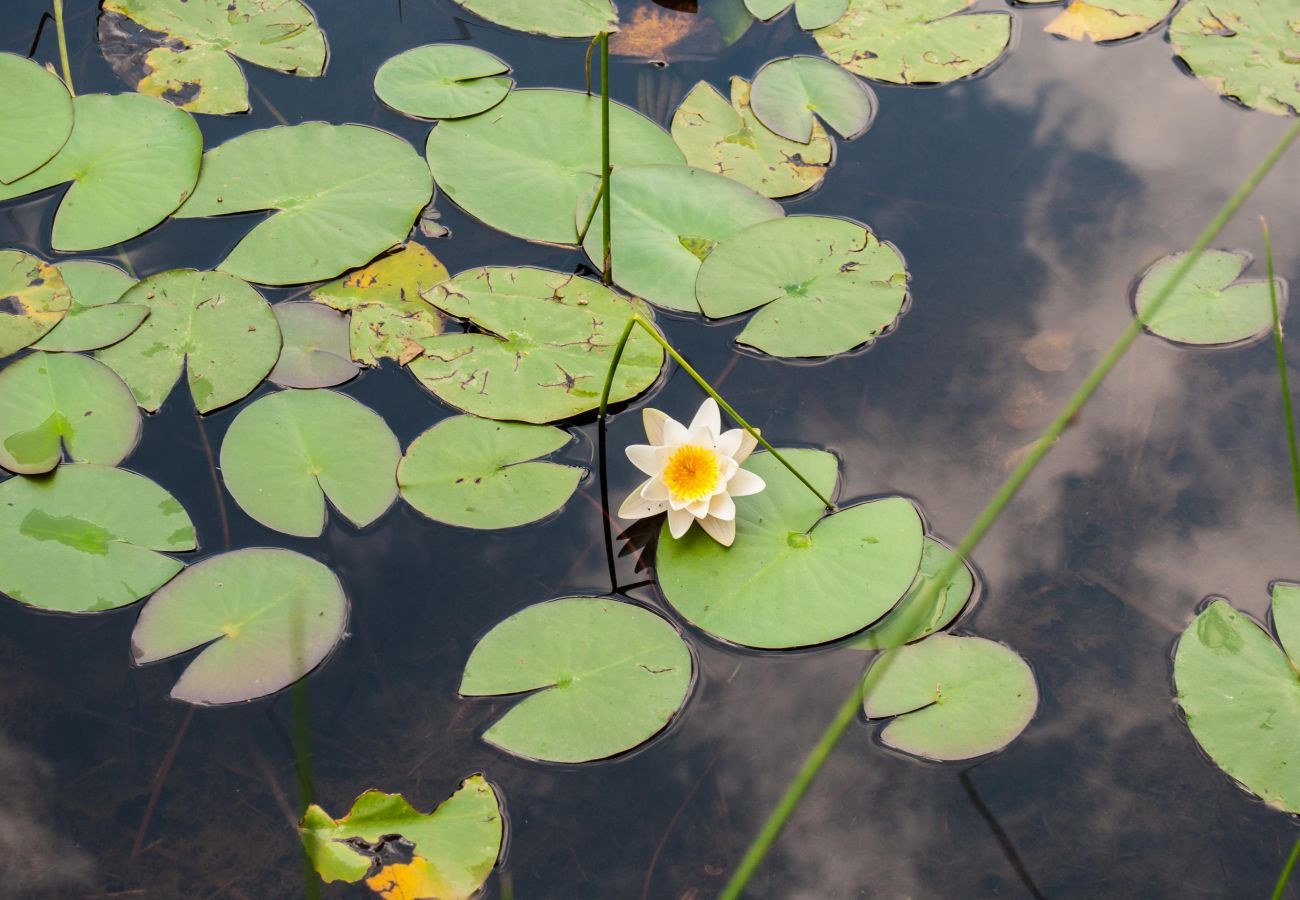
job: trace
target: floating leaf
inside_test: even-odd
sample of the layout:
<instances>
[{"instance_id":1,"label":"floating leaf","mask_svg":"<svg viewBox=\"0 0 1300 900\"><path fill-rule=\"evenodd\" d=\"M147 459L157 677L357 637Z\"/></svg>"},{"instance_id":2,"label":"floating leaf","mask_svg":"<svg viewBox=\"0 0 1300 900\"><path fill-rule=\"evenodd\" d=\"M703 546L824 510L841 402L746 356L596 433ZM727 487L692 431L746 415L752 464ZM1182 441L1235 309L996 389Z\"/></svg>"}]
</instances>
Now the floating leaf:
<instances>
[{"instance_id":1,"label":"floating leaf","mask_svg":"<svg viewBox=\"0 0 1300 900\"><path fill-rule=\"evenodd\" d=\"M322 533L326 518L326 499L355 526L364 527L374 522L391 506L398 493L395 473L401 454L399 443L382 418L352 398L330 390L286 391L264 396L241 411L228 429L220 453L220 467L227 488L244 511L266 526L291 535L313 537Z\"/></svg>"},{"instance_id":2,"label":"floating leaf","mask_svg":"<svg viewBox=\"0 0 1300 900\"><path fill-rule=\"evenodd\" d=\"M740 77L732 77L730 104L712 85L702 81L688 94L676 111L672 123L672 135L685 155L688 165L726 176L767 197L776 198L792 196L808 191L820 183L829 167L833 152L831 140L819 124L814 123L810 141L801 144L774 133L759 121L750 107L750 84Z\"/></svg>"},{"instance_id":3,"label":"floating leaf","mask_svg":"<svg viewBox=\"0 0 1300 900\"><path fill-rule=\"evenodd\" d=\"M10 184L0 186L0 202L26 195L72 181L59 206L53 223L52 244L55 250L74 252L91 250L122 243L155 227L182 204L196 184L202 153L202 135L191 115L161 100L137 94L107 95L81 95L74 100L75 123L70 137L59 152L42 167Z\"/></svg>"},{"instance_id":4,"label":"floating leaf","mask_svg":"<svg viewBox=\"0 0 1300 900\"><path fill-rule=\"evenodd\" d=\"M204 155L202 173L193 195L176 215L185 218L278 209L243 238L217 268L250 281L267 284L293 284L334 277L405 241L419 214L432 198L432 184L427 166L408 143L392 134L366 126L311 123L275 127L241 134Z\"/></svg>"},{"instance_id":5,"label":"floating leaf","mask_svg":"<svg viewBox=\"0 0 1300 900\"><path fill-rule=\"evenodd\" d=\"M842 68L817 57L797 56L778 59L764 65L754 79L750 99L751 110L761 123L774 133L801 144L808 144L815 133L816 117L820 118L846 140L853 140L866 132L875 116L876 102L874 94L866 84Z\"/></svg>"},{"instance_id":6,"label":"floating leaf","mask_svg":"<svg viewBox=\"0 0 1300 900\"><path fill-rule=\"evenodd\" d=\"M482 735L488 743L519 756L551 762L577 763L610 757L636 747L661 731L681 707L691 687L693 661L688 648L672 625L650 610L604 598L570 597L533 605L499 623L481 639L468 660L460 688L463 697L527 694Z\"/></svg>"},{"instance_id":7,"label":"floating leaf","mask_svg":"<svg viewBox=\"0 0 1300 900\"><path fill-rule=\"evenodd\" d=\"M1043 29L1047 32L1073 40L1102 42L1122 40L1150 31L1164 20L1177 4L1177 0L1079 0L1070 0L1067 7ZM1045 0L1021 0L1037 4L1045 2Z\"/></svg>"},{"instance_id":8,"label":"floating leaf","mask_svg":"<svg viewBox=\"0 0 1300 900\"><path fill-rule=\"evenodd\" d=\"M908 275L903 260L891 245L884 243L863 226L848 220L830 217L802 216L759 222L720 243L701 265L696 285L698 301L706 316L725 317L761 306L736 341L780 357L820 357L845 352L870 341L893 324L906 302Z\"/></svg>"},{"instance_id":9,"label":"floating leaf","mask_svg":"<svg viewBox=\"0 0 1300 900\"><path fill-rule=\"evenodd\" d=\"M140 93L161 98L192 112L215 114L239 113L249 110L247 82L235 57L259 66L298 75L319 76L323 72L327 55L326 40L309 8L297 0L104 0L98 30L101 49L116 74Z\"/></svg>"},{"instance_id":10,"label":"floating leaf","mask_svg":"<svg viewBox=\"0 0 1300 900\"><path fill-rule=\"evenodd\" d=\"M502 101L514 85L513 78L506 77L511 70L507 64L494 55L476 47L460 44L431 44L406 51L386 61L379 69L374 82L375 94L387 105L409 116L428 119L450 119L474 115L490 109Z\"/></svg>"},{"instance_id":11,"label":"floating leaf","mask_svg":"<svg viewBox=\"0 0 1300 900\"><path fill-rule=\"evenodd\" d=\"M849 5L849 0L745 0L745 4L754 17L762 21L771 20L785 11L791 6L795 6L797 21L802 29L811 30L827 26L834 23L844 15Z\"/></svg>"},{"instance_id":12,"label":"floating leaf","mask_svg":"<svg viewBox=\"0 0 1300 900\"><path fill-rule=\"evenodd\" d=\"M57 268L28 253L15 250L0 250L0 357L7 356L31 344L52 330L64 317L72 302L71 292Z\"/></svg>"},{"instance_id":13,"label":"floating leaf","mask_svg":"<svg viewBox=\"0 0 1300 900\"><path fill-rule=\"evenodd\" d=\"M133 332L149 314L148 307L137 304L116 302L137 281L117 267L106 263L87 260L73 260L56 265L71 293L71 303L64 318L48 333L33 345L36 349L51 351L84 351L98 349L120 341Z\"/></svg>"},{"instance_id":14,"label":"floating leaf","mask_svg":"<svg viewBox=\"0 0 1300 900\"><path fill-rule=\"evenodd\" d=\"M447 270L428 249L418 243L409 243L399 250L345 276L314 289L310 298L336 310L351 311L350 338L352 359L363 365L376 367L382 359L389 358L405 365L424 352L423 341L443 333L443 322L436 310L422 299L421 294L449 277Z\"/></svg>"},{"instance_id":15,"label":"floating leaf","mask_svg":"<svg viewBox=\"0 0 1300 900\"><path fill-rule=\"evenodd\" d=\"M611 0L546 0L545 4L534 0L455 0L459 5L485 19L515 30L558 37L584 37L617 30L617 13Z\"/></svg>"},{"instance_id":16,"label":"floating leaf","mask_svg":"<svg viewBox=\"0 0 1300 900\"><path fill-rule=\"evenodd\" d=\"M1276 115L1294 115L1300 112L1300 78L1296 75L1300 62L1300 26L1293 0L1227 0L1211 3L1206 0L1189 0L1172 19L1167 35L1174 51L1200 80L1217 92L1248 107Z\"/></svg>"},{"instance_id":17,"label":"floating leaf","mask_svg":"<svg viewBox=\"0 0 1300 900\"><path fill-rule=\"evenodd\" d=\"M410 364L410 370L430 391L453 406L480 417L542 423L562 420L597 408L615 346L632 314L653 318L647 306L637 300L623 298L599 283L572 275L535 268L488 267L466 271L426 292L425 299L446 313L470 321L478 332L445 335L425 341L426 355ZM640 329L632 330L611 387L611 403L631 399L656 382L665 360L661 347Z\"/></svg>"},{"instance_id":18,"label":"floating leaf","mask_svg":"<svg viewBox=\"0 0 1300 900\"><path fill-rule=\"evenodd\" d=\"M1173 342L1201 346L1227 346L1251 341L1268 333L1273 325L1268 281L1235 281L1252 260L1250 254L1243 251L1207 250L1201 254L1177 288L1165 300L1152 317L1143 313L1148 304L1161 293L1185 258L1185 253L1172 254L1156 262L1143 274L1136 291L1135 304L1138 316L1152 333ZM1280 302L1286 298L1286 282L1278 278L1277 285Z\"/></svg>"},{"instance_id":19,"label":"floating leaf","mask_svg":"<svg viewBox=\"0 0 1300 900\"><path fill-rule=\"evenodd\" d=\"M97 357L116 371L131 388L141 408L154 413L162 404L185 369L191 394L199 413L206 413L243 398L259 385L275 364L281 348L281 338L275 316L261 295L244 281L224 273L174 269L143 280L125 293L121 302L141 304L151 310L148 319L124 341L99 351Z\"/></svg>"},{"instance_id":20,"label":"floating leaf","mask_svg":"<svg viewBox=\"0 0 1300 900\"><path fill-rule=\"evenodd\" d=\"M8 183L27 175L49 161L65 145L73 126L73 101L61 80L32 60L10 53L0 53L0 182Z\"/></svg>"},{"instance_id":21,"label":"floating leaf","mask_svg":"<svg viewBox=\"0 0 1300 900\"><path fill-rule=\"evenodd\" d=\"M651 165L617 169L611 179L612 252L614 281L626 290L665 308L699 312L694 288L700 265L716 244L751 224L783 216L781 206L731 179L699 169L666 165ZM583 245L589 258L599 267L603 249L603 221L598 214Z\"/></svg>"},{"instance_id":22,"label":"floating leaf","mask_svg":"<svg viewBox=\"0 0 1300 900\"><path fill-rule=\"evenodd\" d=\"M864 706L868 719L894 718L880 733L881 740L888 746L919 757L941 761L964 760L1000 751L1019 735L1033 718L1039 700L1034 674L1023 658L1006 646L983 638L935 634L919 643L888 650L877 658L866 674Z\"/></svg>"},{"instance_id":23,"label":"floating leaf","mask_svg":"<svg viewBox=\"0 0 1300 900\"><path fill-rule=\"evenodd\" d=\"M141 418L130 390L112 370L91 358L70 354L55 354L36 352L15 361L0 372L0 467L25 475L48 472L61 462L65 447L69 460L115 466L135 448L141 432Z\"/></svg>"},{"instance_id":24,"label":"floating leaf","mask_svg":"<svg viewBox=\"0 0 1300 900\"><path fill-rule=\"evenodd\" d=\"M832 60L857 75L879 81L903 84L945 83L972 76L995 62L1009 46L1011 35L1011 15L1001 12L956 15L974 4L977 0L910 0L905 4L892 0L851 0L847 14L836 22L813 33L823 52Z\"/></svg>"},{"instance_id":25,"label":"floating leaf","mask_svg":"<svg viewBox=\"0 0 1300 900\"><path fill-rule=\"evenodd\" d=\"M732 547L724 547L697 528L674 540L665 522L658 542L657 567L662 593L684 618L715 637L740 645L766 649L783 649L821 644L857 632L881 618L903 597L918 574L924 543L923 526L917 509L904 497L890 497L858 504L826 517L822 503L769 453L759 452L745 466L763 478L767 486L761 494L736 499L736 536ZM782 452L824 495L832 494L837 478L837 458L825 451L798 449Z\"/></svg>"},{"instance_id":26,"label":"floating leaf","mask_svg":"<svg viewBox=\"0 0 1300 900\"><path fill-rule=\"evenodd\" d=\"M308 300L276 304L273 308L281 333L283 344L278 361L267 378L281 387L298 388L318 388L336 386L356 376L359 368L352 362L349 345L349 325L346 315Z\"/></svg>"},{"instance_id":27,"label":"floating leaf","mask_svg":"<svg viewBox=\"0 0 1300 900\"><path fill-rule=\"evenodd\" d=\"M458 416L443 420L419 436L408 449L397 471L402 497L427 517L449 524L481 529L507 528L534 522L560 509L572 495L584 472L579 468L536 460L570 443L571 435L559 428L492 421L471 416Z\"/></svg>"},{"instance_id":28,"label":"floating leaf","mask_svg":"<svg viewBox=\"0 0 1300 900\"><path fill-rule=\"evenodd\" d=\"M968 564L961 565L949 581L938 590L933 602L922 606L920 602L926 590L953 556L955 551L927 536L917 577L907 594L885 618L848 643L852 647L883 650L913 642L948 626L964 608L974 593L976 579Z\"/></svg>"},{"instance_id":29,"label":"floating leaf","mask_svg":"<svg viewBox=\"0 0 1300 900\"><path fill-rule=\"evenodd\" d=\"M483 115L439 123L430 134L425 153L438 185L456 204L491 227L525 239L562 244L577 244L578 228L573 212L581 197L600 184L601 142L591 137L601 133L601 100L576 91L548 90L513 90L502 103ZM611 164L616 167L648 163L682 163L682 155L669 136L656 124L635 111L617 104L610 104Z\"/></svg>"},{"instance_id":30,"label":"floating leaf","mask_svg":"<svg viewBox=\"0 0 1300 900\"><path fill-rule=\"evenodd\" d=\"M215 705L241 702L269 695L301 679L319 665L342 638L348 619L348 602L338 578L326 566L306 556L288 550L260 548L225 553L192 565L144 604L131 638L134 663L140 666L164 660L198 648L204 648L179 678L169 696L196 705Z\"/></svg>"},{"instance_id":31,"label":"floating leaf","mask_svg":"<svg viewBox=\"0 0 1300 900\"><path fill-rule=\"evenodd\" d=\"M178 501L152 481L129 471L88 464L58 466L50 475L39 478L14 477L0 484L0 591L25 604L49 610L83 613L114 609L140 600L170 580L184 566L159 551L176 552L196 550L194 527Z\"/></svg>"},{"instance_id":32,"label":"floating leaf","mask_svg":"<svg viewBox=\"0 0 1300 900\"><path fill-rule=\"evenodd\" d=\"M299 829L303 844L321 878L328 883L338 881L357 882L364 878L377 892L389 880L419 878L420 889L393 896L395 900L435 897L439 900L466 900L477 892L493 870L503 843L504 829L499 797L483 775L473 775L450 797L429 814L418 813L402 796L371 790L358 797L347 816L335 821L318 805L309 806ZM406 863L389 861L389 855L409 859Z\"/></svg>"}]
</instances>

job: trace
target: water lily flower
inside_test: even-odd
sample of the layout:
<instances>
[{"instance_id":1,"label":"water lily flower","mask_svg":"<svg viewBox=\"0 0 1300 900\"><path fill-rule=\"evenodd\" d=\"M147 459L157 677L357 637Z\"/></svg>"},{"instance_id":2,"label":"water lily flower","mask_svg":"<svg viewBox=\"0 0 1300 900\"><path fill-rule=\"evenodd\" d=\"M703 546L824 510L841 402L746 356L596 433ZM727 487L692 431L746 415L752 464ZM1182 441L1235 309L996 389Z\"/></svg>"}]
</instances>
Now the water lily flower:
<instances>
[{"instance_id":1,"label":"water lily flower","mask_svg":"<svg viewBox=\"0 0 1300 900\"><path fill-rule=\"evenodd\" d=\"M734 543L736 507L733 498L756 494L766 487L761 477L740 467L756 446L757 439L739 427L722 433L719 407L712 397L705 400L687 427L658 410L645 408L643 419L649 443L626 447L627 456L638 469L650 476L626 499L617 514L624 519L642 519L666 512L672 537L681 538L696 521L704 531L725 547Z\"/></svg>"}]
</instances>

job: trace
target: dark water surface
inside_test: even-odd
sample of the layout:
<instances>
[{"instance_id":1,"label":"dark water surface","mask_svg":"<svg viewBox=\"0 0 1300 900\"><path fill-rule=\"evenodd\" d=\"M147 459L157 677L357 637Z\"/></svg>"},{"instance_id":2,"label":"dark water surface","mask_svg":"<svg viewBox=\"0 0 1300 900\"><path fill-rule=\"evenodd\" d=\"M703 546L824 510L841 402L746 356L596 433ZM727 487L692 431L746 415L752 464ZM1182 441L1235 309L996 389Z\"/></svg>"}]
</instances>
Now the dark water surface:
<instances>
[{"instance_id":1,"label":"dark water surface","mask_svg":"<svg viewBox=\"0 0 1300 900\"><path fill-rule=\"evenodd\" d=\"M957 628L1008 643L1033 663L1043 698L1036 720L1006 752L974 765L926 765L882 749L866 722L852 728L752 887L754 898L929 897L1265 896L1297 833L1293 823L1242 792L1200 754L1171 701L1170 647L1207 593L1262 616L1271 579L1300 577L1300 535L1292 511L1271 346L1192 353L1144 336L977 553L983 596ZM788 208L861 219L903 250L913 277L913 303L896 330L868 351L815 366L788 365L735 350L740 321L704 326L698 319L661 315L668 337L776 443L825 445L843 456L841 499L900 492L918 500L937 535L957 539L1024 448L1128 320L1130 280L1155 257L1185 247L1289 123L1232 107L1179 71L1160 35L1107 49L1066 43L1041 34L1054 10L1017 10L1017 46L987 78L939 89L878 88L881 111L871 132L840 150L823 188ZM626 758L570 768L529 763L492 750L477 737L506 704L457 699L458 676L475 641L502 618L543 599L607 589L597 484L590 477L558 518L509 532L470 533L431 523L402 503L361 533L334 517L319 541L292 539L251 522L215 482L210 461L239 405L198 421L179 387L126 464L171 490L199 524L200 558L225 550L220 510L229 517L230 547L284 546L314 555L339 572L353 603L350 638L308 682L317 798L336 816L366 787L404 793L419 809L433 808L468 774L483 770L507 798L509 847L485 894L523 898L702 898L714 895L867 659L859 650L742 654L690 631L701 672L685 711L668 732ZM0 896L286 898L302 893L289 697L196 713L165 698L184 662L133 669L127 652L136 609L73 619L0 604ZM246 65L255 111L246 117L198 117L208 148L248 129L315 119L375 124L422 146L429 126L391 113L371 96L371 78L382 60L422 42L469 39L509 61L521 86L580 85L585 43L524 36L480 24L446 0L310 0L333 48L326 78L296 79ZM702 77L719 86L781 54L818 51L787 17L706 60L616 64L613 95L666 124L678 100ZM1300 154L1291 154L1217 243L1261 251L1257 216L1268 215L1276 236L1279 275L1300 280ZM123 248L141 276L178 266L213 267L251 225L247 216L217 221L171 221ZM454 237L429 244L452 272L483 264L575 267L580 256L493 233L442 200L438 206ZM383 415L404 444L449 412L400 370L385 366L342 388ZM94 43L95 3L67 0L69 36L76 89L121 91ZM51 256L48 239L57 191L0 207L0 243ZM0 9L0 49L27 54L46 3L7 0ZM640 439L639 414L625 413L611 423L611 491L620 498L637 480L618 448ZM700 402L696 386L675 371L652 403L681 418ZM1039 335L1071 348L1049 373L1030 365L1024 344ZM570 458L590 463L595 431L588 419ZM36 49L42 62L58 58L51 26ZM631 593L657 607L653 587ZM623 582L642 580L623 559Z\"/></svg>"}]
</instances>

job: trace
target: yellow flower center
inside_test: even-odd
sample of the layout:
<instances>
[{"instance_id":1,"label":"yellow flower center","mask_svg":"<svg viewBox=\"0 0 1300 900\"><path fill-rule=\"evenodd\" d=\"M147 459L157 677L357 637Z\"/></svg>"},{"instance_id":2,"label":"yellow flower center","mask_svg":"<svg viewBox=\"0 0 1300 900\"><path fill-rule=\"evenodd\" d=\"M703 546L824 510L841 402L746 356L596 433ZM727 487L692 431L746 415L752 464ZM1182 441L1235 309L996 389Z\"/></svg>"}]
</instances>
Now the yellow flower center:
<instances>
[{"instance_id":1,"label":"yellow flower center","mask_svg":"<svg viewBox=\"0 0 1300 900\"><path fill-rule=\"evenodd\" d=\"M675 500L693 502L712 496L719 483L721 474L717 453L709 448L692 445L682 445L672 452L664 468L662 477Z\"/></svg>"}]
</instances>

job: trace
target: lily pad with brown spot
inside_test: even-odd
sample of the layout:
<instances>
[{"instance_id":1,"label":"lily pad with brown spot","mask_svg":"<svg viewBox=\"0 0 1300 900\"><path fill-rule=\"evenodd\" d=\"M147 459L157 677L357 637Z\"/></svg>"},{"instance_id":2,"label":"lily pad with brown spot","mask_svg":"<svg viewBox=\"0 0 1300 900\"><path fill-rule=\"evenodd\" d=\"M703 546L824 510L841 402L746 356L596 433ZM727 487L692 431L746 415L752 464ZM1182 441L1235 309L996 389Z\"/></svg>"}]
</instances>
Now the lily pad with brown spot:
<instances>
[{"instance_id":1,"label":"lily pad with brown spot","mask_svg":"<svg viewBox=\"0 0 1300 900\"><path fill-rule=\"evenodd\" d=\"M1201 81L1220 94L1247 107L1276 115L1295 115L1300 113L1300 14L1293 0L1188 0L1171 20L1167 35L1173 50Z\"/></svg>"},{"instance_id":2,"label":"lily pad with brown spot","mask_svg":"<svg viewBox=\"0 0 1300 900\"><path fill-rule=\"evenodd\" d=\"M57 268L28 253L15 250L0 250L0 357L7 356L35 342L54 328L63 319L72 303L72 294Z\"/></svg>"}]
</instances>

